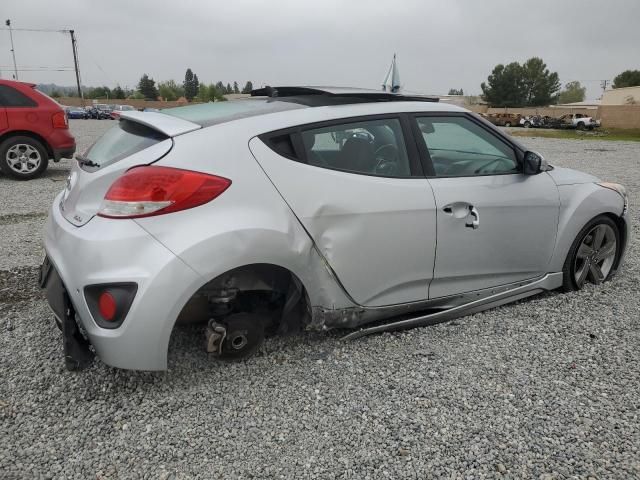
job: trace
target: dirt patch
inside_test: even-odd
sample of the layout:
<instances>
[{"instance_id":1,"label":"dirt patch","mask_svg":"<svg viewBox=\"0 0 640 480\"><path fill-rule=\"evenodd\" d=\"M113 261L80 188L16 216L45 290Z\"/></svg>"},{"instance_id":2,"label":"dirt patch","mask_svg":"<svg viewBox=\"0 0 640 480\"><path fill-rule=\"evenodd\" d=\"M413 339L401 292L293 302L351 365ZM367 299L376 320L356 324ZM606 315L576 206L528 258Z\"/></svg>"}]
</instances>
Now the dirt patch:
<instances>
[{"instance_id":1,"label":"dirt patch","mask_svg":"<svg viewBox=\"0 0 640 480\"><path fill-rule=\"evenodd\" d=\"M13 303L43 298L43 293L38 284L38 279L39 267L28 266L30 267L20 267L7 270L0 270L0 304Z\"/></svg>"},{"instance_id":2,"label":"dirt patch","mask_svg":"<svg viewBox=\"0 0 640 480\"><path fill-rule=\"evenodd\" d=\"M6 225L20 223L32 220L39 220L43 219L47 217L47 213L29 212L31 213L17 214L10 214L0 215L0 225Z\"/></svg>"}]
</instances>

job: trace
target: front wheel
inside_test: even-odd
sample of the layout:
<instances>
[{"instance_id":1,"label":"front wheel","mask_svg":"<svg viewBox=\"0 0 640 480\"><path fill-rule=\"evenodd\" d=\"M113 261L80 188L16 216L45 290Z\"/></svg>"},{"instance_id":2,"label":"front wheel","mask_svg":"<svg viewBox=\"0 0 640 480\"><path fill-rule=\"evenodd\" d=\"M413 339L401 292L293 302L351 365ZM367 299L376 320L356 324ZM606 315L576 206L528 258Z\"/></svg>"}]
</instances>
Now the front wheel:
<instances>
[{"instance_id":1,"label":"front wheel","mask_svg":"<svg viewBox=\"0 0 640 480\"><path fill-rule=\"evenodd\" d=\"M0 169L7 175L20 180L29 180L37 177L41 175L47 167L48 163L48 156L45 148L39 141L27 136L15 136L7 139L0 144Z\"/></svg>"},{"instance_id":2,"label":"front wheel","mask_svg":"<svg viewBox=\"0 0 640 480\"><path fill-rule=\"evenodd\" d=\"M606 216L602 215L595 218L582 229L574 241L565 262L563 270L563 287L565 291L581 290L587 281L595 284L599 284L609 279L614 271L614 265L618 258L621 244L619 231L615 222Z\"/></svg>"}]
</instances>

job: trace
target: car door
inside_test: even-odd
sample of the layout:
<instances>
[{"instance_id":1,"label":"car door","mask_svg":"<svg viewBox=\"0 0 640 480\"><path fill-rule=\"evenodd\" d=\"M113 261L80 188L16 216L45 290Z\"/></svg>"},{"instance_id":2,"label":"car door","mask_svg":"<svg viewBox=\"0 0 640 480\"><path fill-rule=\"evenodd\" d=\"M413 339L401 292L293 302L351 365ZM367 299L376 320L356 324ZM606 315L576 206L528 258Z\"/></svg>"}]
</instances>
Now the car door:
<instances>
[{"instance_id":1,"label":"car door","mask_svg":"<svg viewBox=\"0 0 640 480\"><path fill-rule=\"evenodd\" d=\"M436 215L434 198L429 183L422 172L415 142L411 137L408 117L392 116L376 116L316 124L254 138L250 142L250 149L261 166L304 227L349 295L360 305L378 306L426 300L434 265Z\"/></svg>"},{"instance_id":2,"label":"car door","mask_svg":"<svg viewBox=\"0 0 640 480\"><path fill-rule=\"evenodd\" d=\"M415 127L426 164L437 207L437 247L433 279L429 291L430 298L444 297L535 278L545 274L554 249L559 211L559 196L556 185L546 172L535 175L523 175L518 153L514 147L498 133L469 115L416 115Z\"/></svg>"}]
</instances>

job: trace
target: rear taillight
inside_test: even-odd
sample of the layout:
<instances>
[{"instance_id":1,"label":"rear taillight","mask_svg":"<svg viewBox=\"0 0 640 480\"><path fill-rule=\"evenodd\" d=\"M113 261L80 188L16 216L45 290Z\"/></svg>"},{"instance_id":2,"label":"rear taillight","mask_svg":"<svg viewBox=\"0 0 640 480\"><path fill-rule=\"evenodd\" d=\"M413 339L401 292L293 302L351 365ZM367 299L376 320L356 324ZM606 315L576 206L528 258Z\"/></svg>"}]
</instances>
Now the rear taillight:
<instances>
[{"instance_id":1,"label":"rear taillight","mask_svg":"<svg viewBox=\"0 0 640 480\"><path fill-rule=\"evenodd\" d=\"M66 116L64 112L57 112L52 115L52 124L53 128L61 129L65 129L68 128L68 121Z\"/></svg>"},{"instance_id":2,"label":"rear taillight","mask_svg":"<svg viewBox=\"0 0 640 480\"><path fill-rule=\"evenodd\" d=\"M188 209L202 205L214 199L224 192L231 184L231 180L225 178L192 171L173 168L156 166L143 166L132 168L114 182L109 189L99 210L98 215L107 218L137 218L164 214Z\"/></svg>"}]
</instances>

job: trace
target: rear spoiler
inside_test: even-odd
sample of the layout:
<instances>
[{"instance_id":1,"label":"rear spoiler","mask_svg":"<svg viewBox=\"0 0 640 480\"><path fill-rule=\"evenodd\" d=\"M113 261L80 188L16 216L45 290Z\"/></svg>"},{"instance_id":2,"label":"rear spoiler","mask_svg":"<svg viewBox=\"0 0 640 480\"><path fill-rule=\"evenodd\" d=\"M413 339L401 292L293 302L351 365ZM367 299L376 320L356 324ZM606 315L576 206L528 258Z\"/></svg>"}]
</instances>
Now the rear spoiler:
<instances>
[{"instance_id":1,"label":"rear spoiler","mask_svg":"<svg viewBox=\"0 0 640 480\"><path fill-rule=\"evenodd\" d=\"M144 125L168 136L173 137L203 128L201 126L192 122L176 117L158 112L121 111L120 118L135 122Z\"/></svg>"}]
</instances>

